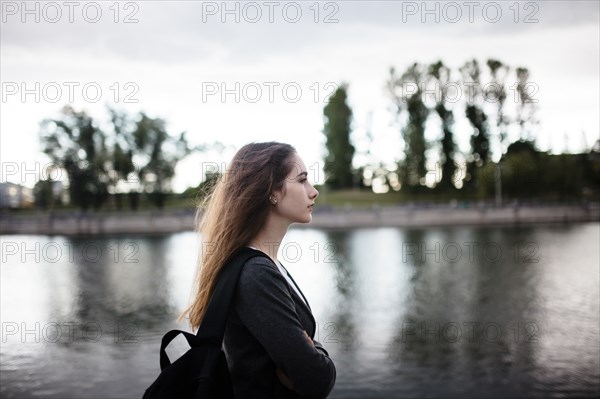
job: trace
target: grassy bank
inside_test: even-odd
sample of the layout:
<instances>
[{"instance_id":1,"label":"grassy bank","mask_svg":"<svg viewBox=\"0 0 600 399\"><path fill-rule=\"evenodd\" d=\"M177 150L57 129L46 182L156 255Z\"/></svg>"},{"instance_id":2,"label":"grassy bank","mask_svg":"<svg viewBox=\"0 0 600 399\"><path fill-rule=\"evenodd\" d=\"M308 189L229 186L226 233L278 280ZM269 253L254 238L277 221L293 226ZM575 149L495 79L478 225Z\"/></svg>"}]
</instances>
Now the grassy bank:
<instances>
[{"instance_id":1,"label":"grassy bank","mask_svg":"<svg viewBox=\"0 0 600 399\"><path fill-rule=\"evenodd\" d=\"M494 207L495 199L478 196L476 193L465 190L454 190L450 192L442 192L424 187L418 192L398 191L390 191L386 193L375 193L368 189L353 189L332 191L322 186L315 186L319 192L316 209L368 209L384 207L417 205L422 206L450 205L455 208L469 208L483 204ZM161 210L145 198L140 199L137 211L142 213L181 212L193 212L201 201L196 190L189 190L182 194L171 194L167 198L164 206ZM503 206L518 204L541 205L572 205L585 204L587 200L580 198L573 198L567 199L549 196L529 199L509 199L503 198ZM128 214L137 212L129 209L128 204L123 203L120 209L116 206L115 202L111 200L98 211L90 209L86 213L101 215L120 213ZM37 215L50 212L46 210L30 208L28 209L3 210L4 214L8 212L13 215ZM57 215L66 214L83 213L79 208L67 205L53 207L52 212Z\"/></svg>"}]
</instances>

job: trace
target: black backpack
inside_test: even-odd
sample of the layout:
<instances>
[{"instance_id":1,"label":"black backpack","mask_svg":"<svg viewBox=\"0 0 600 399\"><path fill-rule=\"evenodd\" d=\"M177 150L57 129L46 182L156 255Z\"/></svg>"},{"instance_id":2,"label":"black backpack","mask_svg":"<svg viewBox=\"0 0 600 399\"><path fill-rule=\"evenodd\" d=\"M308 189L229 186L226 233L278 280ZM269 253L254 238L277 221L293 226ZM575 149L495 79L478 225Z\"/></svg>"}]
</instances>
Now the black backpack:
<instances>
[{"instance_id":1,"label":"black backpack","mask_svg":"<svg viewBox=\"0 0 600 399\"><path fill-rule=\"evenodd\" d=\"M196 335L179 330L171 330L163 336L160 349L160 362L161 372L154 382L145 391L142 399L233 399L233 392L231 380L222 344L229 310L232 304L236 287L243 265L248 259L258 256L268 257L265 253L248 247L244 247L234 253L222 268L206 313ZM179 334L183 334L191 348L172 364L165 351L169 343Z\"/></svg>"}]
</instances>

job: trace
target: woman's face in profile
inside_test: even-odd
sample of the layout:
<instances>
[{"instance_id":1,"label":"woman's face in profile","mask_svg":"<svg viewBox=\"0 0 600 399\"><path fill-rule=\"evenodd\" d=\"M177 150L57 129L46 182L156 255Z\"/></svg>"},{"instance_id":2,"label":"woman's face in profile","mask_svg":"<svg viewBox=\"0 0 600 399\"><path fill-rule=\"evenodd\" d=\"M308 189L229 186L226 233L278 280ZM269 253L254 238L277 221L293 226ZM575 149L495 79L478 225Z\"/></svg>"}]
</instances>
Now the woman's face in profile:
<instances>
[{"instance_id":1,"label":"woman's face in profile","mask_svg":"<svg viewBox=\"0 0 600 399\"><path fill-rule=\"evenodd\" d=\"M285 189L285 195L281 192L276 192L277 203L274 210L276 214L286 219L291 223L297 222L300 223L309 223L312 219L312 205L319 193L308 180L308 171L302 159L295 153L290 157L293 166L284 183Z\"/></svg>"}]
</instances>

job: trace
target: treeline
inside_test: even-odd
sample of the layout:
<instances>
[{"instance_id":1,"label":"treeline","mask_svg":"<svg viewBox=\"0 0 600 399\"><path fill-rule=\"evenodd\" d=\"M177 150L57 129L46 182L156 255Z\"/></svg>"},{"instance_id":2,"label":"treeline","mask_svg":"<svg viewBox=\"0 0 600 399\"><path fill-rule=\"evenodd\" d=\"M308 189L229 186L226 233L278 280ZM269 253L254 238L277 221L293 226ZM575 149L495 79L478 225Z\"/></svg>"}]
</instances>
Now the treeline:
<instances>
[{"instance_id":1,"label":"treeline","mask_svg":"<svg viewBox=\"0 0 600 399\"><path fill-rule=\"evenodd\" d=\"M441 61L430 64L413 63L400 74L392 67L386 83L387 93L395 113L396 123L403 145L395 151L398 155L395 168L384 167L380 161L354 168L353 160L356 150L350 139L353 112L348 105L348 85L340 85L324 110L327 157L325 161L326 185L331 189L370 188L376 180L382 186L414 196L435 194L447 198L458 197L475 199L490 198L524 198L543 197L561 200L596 194L600 183L600 142L596 143L587 153L551 155L536 148L537 106L538 85L530 79L529 69L522 67L513 68L498 60L490 59L483 66L476 60L469 60L454 72ZM459 151L456 140L468 134L470 147L466 152ZM463 118L468 123L470 132L457 131L457 118ZM426 130L438 130L438 140L426 140ZM367 131L367 138L372 146L372 135ZM362 154L371 154L368 147ZM518 137L510 142L509 135Z\"/></svg>"},{"instance_id":2,"label":"treeline","mask_svg":"<svg viewBox=\"0 0 600 399\"><path fill-rule=\"evenodd\" d=\"M62 109L59 119L47 119L41 122L40 138L43 151L51 160L50 169L56 169L55 173L46 171L47 179L38 181L34 188L36 207L47 208L60 204L60 197L54 188L58 181L53 177L66 172L68 180L69 203L83 210L93 209L98 211L111 197L117 209L128 208L136 211L141 201L145 201L158 208L164 207L167 198L172 192L172 181L177 163L194 151L203 151L207 146L190 148L184 131L175 137L167 132L166 123L163 119L150 117L142 112L134 116L109 108L110 122L107 126L101 128L100 123L82 111L79 112L68 106Z\"/></svg>"},{"instance_id":3,"label":"treeline","mask_svg":"<svg viewBox=\"0 0 600 399\"><path fill-rule=\"evenodd\" d=\"M323 108L326 155L324 160L325 184L330 190L362 189L373 190L377 187L401 192L410 197L449 199L486 199L535 198L570 200L597 196L600 185L600 140L585 153L552 155L536 149L538 84L530 80L530 71L522 66L514 68L491 58L483 66L476 60L470 60L454 71L441 61L430 64L413 63L400 73L391 67L385 86L402 146L391 150L397 154L395 167L391 168L372 156L370 148L389 144L374 141L369 126L365 132L368 145L357 149L353 141L353 113L348 100L348 84L340 85ZM67 173L70 204L84 210L102 208L109 200L116 209L128 208L134 210L142 203L161 209L173 194L171 185L177 163L193 152L223 146L219 143L190 147L184 132L174 136L168 133L166 122L141 112L133 116L108 108L110 122L102 124L84 112L65 107L58 118L41 121L40 137L43 152L50 157L54 168ZM38 182L34 189L37 207L46 208L59 204L55 180L48 178ZM209 173L198 187L191 187L178 197L196 199L219 175ZM469 151L459 151L456 139L468 136ZM355 168L354 159L360 154L370 160ZM427 139L425 131L438 131L438 139ZM466 128L458 129L459 119Z\"/></svg>"}]
</instances>

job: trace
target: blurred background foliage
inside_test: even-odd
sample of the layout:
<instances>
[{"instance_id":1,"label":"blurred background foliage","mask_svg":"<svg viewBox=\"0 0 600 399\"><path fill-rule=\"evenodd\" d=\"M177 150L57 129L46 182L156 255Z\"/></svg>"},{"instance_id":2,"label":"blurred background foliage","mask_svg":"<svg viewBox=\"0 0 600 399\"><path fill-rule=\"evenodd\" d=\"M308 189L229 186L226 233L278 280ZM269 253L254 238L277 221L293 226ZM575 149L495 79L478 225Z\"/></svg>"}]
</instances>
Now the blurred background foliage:
<instances>
[{"instance_id":1,"label":"blurred background foliage","mask_svg":"<svg viewBox=\"0 0 600 399\"><path fill-rule=\"evenodd\" d=\"M529 81L530 72L524 67L512 68L498 60L490 59L483 65L476 60L469 60L454 72L440 60L430 65L414 63L400 73L392 67L385 83L402 141L395 168L386 167L379 159L355 168L353 161L357 152L370 157L370 148L356 148L351 140L353 112L348 103L348 84L340 83L323 110L325 149L323 168L326 176L318 187L321 193L319 205L367 206L401 204L407 202L489 201L498 206L511 201L544 201L561 202L598 200L600 192L600 139L581 154L552 154L536 149L537 107ZM218 142L190 147L184 131L174 136L168 132L166 120L151 117L142 112L134 116L109 108L110 126L103 126L84 112L65 106L58 118L41 121L40 128L42 151L51 159L53 166L66 172L67 180L58 188L51 178L38 181L34 188L35 206L40 209L131 210L154 208L193 208L220 177L217 172L207 172L201 183L178 194L172 192L172 182L178 162L193 153L224 146ZM441 134L438 140L427 141L425 131L432 121L438 124ZM458 151L456 135L469 135L469 152ZM472 132L455 132L456 118L466 118ZM435 181L427 181L431 162L432 150L435 154ZM466 101L453 102L451 90L458 87ZM511 97L505 83L512 72L516 78ZM514 98L515 111L509 116L506 105L509 98ZM519 139L508 142L509 129L519 131ZM481 85L483 68L491 78L490 84ZM371 131L366 133L370 145L383 145L387 143L373 143ZM433 90L440 94L436 96L426 95Z\"/></svg>"}]
</instances>

